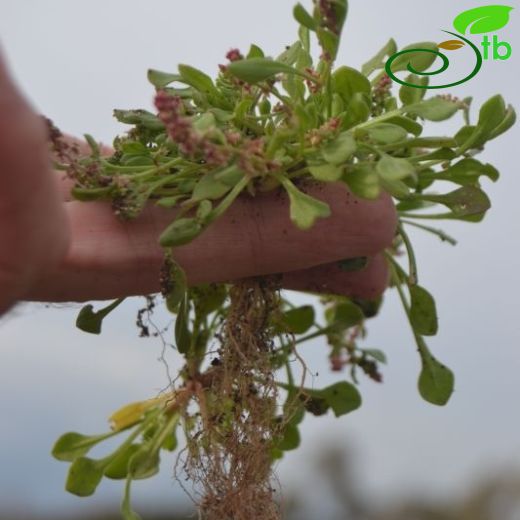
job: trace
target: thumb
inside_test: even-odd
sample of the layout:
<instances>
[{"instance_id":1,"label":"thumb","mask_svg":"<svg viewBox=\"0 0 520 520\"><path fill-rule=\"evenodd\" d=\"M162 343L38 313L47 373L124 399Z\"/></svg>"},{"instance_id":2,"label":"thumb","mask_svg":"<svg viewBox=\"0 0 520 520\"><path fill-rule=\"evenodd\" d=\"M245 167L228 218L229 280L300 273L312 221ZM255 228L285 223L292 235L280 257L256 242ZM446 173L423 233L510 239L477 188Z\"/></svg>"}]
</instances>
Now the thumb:
<instances>
[{"instance_id":1,"label":"thumb","mask_svg":"<svg viewBox=\"0 0 520 520\"><path fill-rule=\"evenodd\" d=\"M0 313L26 292L37 275L58 261L65 253L68 238L67 223L50 164L45 127L43 121L33 110L18 89L9 74L3 58L0 52Z\"/></svg>"}]
</instances>

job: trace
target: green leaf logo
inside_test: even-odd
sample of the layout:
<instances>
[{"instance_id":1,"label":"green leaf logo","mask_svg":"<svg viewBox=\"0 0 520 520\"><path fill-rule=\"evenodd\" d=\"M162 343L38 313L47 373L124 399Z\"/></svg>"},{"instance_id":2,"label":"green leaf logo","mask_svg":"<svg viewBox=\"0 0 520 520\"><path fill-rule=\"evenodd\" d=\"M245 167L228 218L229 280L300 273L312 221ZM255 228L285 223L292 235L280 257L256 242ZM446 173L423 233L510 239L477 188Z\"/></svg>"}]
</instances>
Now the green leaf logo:
<instances>
[{"instance_id":1,"label":"green leaf logo","mask_svg":"<svg viewBox=\"0 0 520 520\"><path fill-rule=\"evenodd\" d=\"M454 20L453 25L458 32L465 34L468 29L470 34L479 34L493 32L503 28L509 21L509 14L513 7L502 5L491 5L479 7L465 11L458 15Z\"/></svg>"}]
</instances>

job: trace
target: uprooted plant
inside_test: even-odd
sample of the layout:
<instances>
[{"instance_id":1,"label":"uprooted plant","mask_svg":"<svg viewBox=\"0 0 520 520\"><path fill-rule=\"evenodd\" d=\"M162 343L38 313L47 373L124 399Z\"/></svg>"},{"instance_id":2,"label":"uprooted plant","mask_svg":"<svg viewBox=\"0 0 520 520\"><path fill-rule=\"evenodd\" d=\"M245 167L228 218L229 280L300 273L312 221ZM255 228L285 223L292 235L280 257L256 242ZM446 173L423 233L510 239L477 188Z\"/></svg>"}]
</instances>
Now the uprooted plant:
<instances>
[{"instance_id":1,"label":"uprooted plant","mask_svg":"<svg viewBox=\"0 0 520 520\"><path fill-rule=\"evenodd\" d=\"M344 182L355 196L376 200L384 190L393 197L400 218L393 246L385 255L415 339L422 364L418 385L421 396L431 403L444 406L453 391L454 374L431 354L423 338L437 333L437 317L433 296L419 284L414 253L405 228L413 225L454 244L454 240L442 231L424 224L425 220L454 219L478 223L491 205L480 185L480 177L499 178L496 169L473 158L488 142L512 127L515 111L497 95L482 105L477 123L469 122L471 98L460 100L447 95L424 98L429 76L423 74L440 54L433 42L407 47L407 52L393 62L393 72L412 71L395 97L384 61L398 51L393 39L359 71L346 66L333 68L347 11L347 0L319 0L310 14L298 3L293 12L299 24L298 40L275 59L265 57L262 49L253 44L245 56L237 49L230 51L215 80L189 65L179 65L177 74L150 70L147 76L156 89L155 114L144 110L115 110L116 119L133 126L126 135L115 138L113 156L103 157L95 140L87 135L91 155L80 156L51 124L50 135L58 166L74 180L73 196L80 201L106 200L121 219L135 219L148 203L172 209L173 220L159 237L165 260L160 276L165 305L175 315L174 344L186 361L168 390L150 399L125 406L111 417L112 431L102 435L65 434L55 444L53 455L71 463L66 489L79 496L92 495L103 477L127 480L121 509L126 520L139 518L130 505L131 481L149 477L158 471L160 451L177 449L176 431L181 428L188 440L181 456L182 466L195 485L201 516L210 520L275 519L282 516L276 502L271 468L274 460L299 445L298 426L307 412L319 416L331 409L337 417L357 409L362 401L355 384L360 371L376 381L381 381L380 364L385 362L384 352L359 346L365 335L365 320L376 315L381 302L322 294L323 321L311 304L297 307L282 296L276 274L237 282L187 286L185 273L175 260L175 248L193 241L226 212L238 197L255 197L255 193L276 190L287 193L291 220L300 230L310 229L316 220L330 216L330 206L303 191L306 182ZM305 361L298 356L298 344L317 337L326 337L334 370L350 366L353 383L343 380L320 390L305 386ZM79 329L100 334L102 320L122 301L118 300L98 311L85 305L77 319ZM461 112L464 124L453 137L422 136L424 121L443 121ZM116 450L99 460L86 456L92 447L124 431L129 435ZM310 54L310 35L316 35L322 52L316 66ZM440 194L429 189L437 180L455 184L455 190ZM345 270L364 269L364 258L355 258L342 264ZM407 270L393 258L404 251L407 255ZM302 363L297 375L293 373L292 361L295 357ZM141 313L138 320L144 334L148 333ZM150 312L155 304L150 298L145 311ZM448 211L434 212L437 205L445 206Z\"/></svg>"}]
</instances>

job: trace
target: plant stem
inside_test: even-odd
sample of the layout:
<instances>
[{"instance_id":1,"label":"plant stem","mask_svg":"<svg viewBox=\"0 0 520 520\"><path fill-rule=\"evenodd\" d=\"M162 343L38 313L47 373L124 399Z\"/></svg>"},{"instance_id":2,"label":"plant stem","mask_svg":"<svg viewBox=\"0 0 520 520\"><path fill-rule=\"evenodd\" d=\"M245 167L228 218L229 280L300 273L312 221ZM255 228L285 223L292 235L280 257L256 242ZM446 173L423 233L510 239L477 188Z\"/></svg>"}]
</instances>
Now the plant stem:
<instances>
[{"instance_id":1,"label":"plant stem","mask_svg":"<svg viewBox=\"0 0 520 520\"><path fill-rule=\"evenodd\" d=\"M401 219L401 223L415 227L431 233L438 236L441 240L449 243L454 246L457 244L457 240L452 237L444 232L443 230L424 225L411 221Z\"/></svg>"},{"instance_id":2,"label":"plant stem","mask_svg":"<svg viewBox=\"0 0 520 520\"><path fill-rule=\"evenodd\" d=\"M409 264L409 270L408 283L411 285L416 285L418 282L418 275L416 259L412 244L407 233L404 230L401 222L399 222L398 227L398 231L406 247Z\"/></svg>"}]
</instances>

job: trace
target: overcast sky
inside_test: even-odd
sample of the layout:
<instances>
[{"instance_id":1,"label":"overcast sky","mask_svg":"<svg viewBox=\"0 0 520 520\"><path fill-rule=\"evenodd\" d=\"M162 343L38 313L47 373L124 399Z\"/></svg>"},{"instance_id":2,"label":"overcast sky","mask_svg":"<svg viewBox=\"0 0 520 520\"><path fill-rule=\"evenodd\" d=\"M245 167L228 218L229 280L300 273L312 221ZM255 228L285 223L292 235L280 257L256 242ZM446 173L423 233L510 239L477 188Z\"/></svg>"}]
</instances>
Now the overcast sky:
<instances>
[{"instance_id":1,"label":"overcast sky","mask_svg":"<svg viewBox=\"0 0 520 520\"><path fill-rule=\"evenodd\" d=\"M362 476L360 487L369 495L396 499L416 490L426 495L450 497L483 475L508 467L520 467L520 414L517 401L520 394L520 321L518 317L520 211L518 201L520 174L517 162L519 127L486 148L481 158L496 165L503 175L497 185L485 184L494 206L482 224L449 223L443 226L460 240L455 249L432 237L414 233L422 283L436 295L440 317L440 333L428 342L435 354L453 369L457 377L456 392L447 408L436 408L421 401L415 389L419 365L412 338L394 294L388 293L382 314L370 325L367 346L385 349L391 362L384 370L385 384L361 383L365 406L354 414L337 421L331 417L305 420L302 449L285 457L278 471L287 488L303 486L315 507L325 495L312 481L314 454L324 444L354 448ZM155 0L91 0L87 2L60 0L0 0L0 41L18 83L37 109L53 119L61 129L79 135L86 132L108 142L123 129L111 118L112 108L150 108L153 90L146 80L147 67L173 71L178 63L189 63L213 75L231 46L246 50L252 41L273 55L295 40L295 24L291 18L292 0L194 0L190 2ZM167 383L157 341L138 339L133 324L141 299L127 302L108 320L102 337L92 337L74 329L76 308L47 309L42 306L22 306L0 322L0 504L13 503L13 495L22 489L26 507L41 511L90 510L97 504L119 501L121 483L103 483L96 498L81 500L62 492L67 466L53 460L48 453L56 437L65 431L100 432L107 430L106 417L124 402L150 397ZM440 29L452 30L451 21L460 11L487 3L479 1L353 0L337 63L359 67L393 35L401 46L418 41L447 39ZM507 62L486 62L477 78L450 91L462 97L473 94L475 107L498 92L519 109L520 12L514 10L509 26L500 31L500 38L513 44L513 55ZM171 477L171 461L165 461L162 477L135 485L138 502L146 504L185 500ZM314 383L320 386L334 380L327 370L325 345L317 341L305 349L312 369L320 374ZM440 134L454 128L441 125Z\"/></svg>"}]
</instances>

